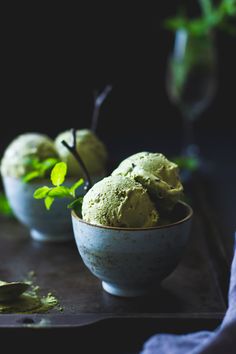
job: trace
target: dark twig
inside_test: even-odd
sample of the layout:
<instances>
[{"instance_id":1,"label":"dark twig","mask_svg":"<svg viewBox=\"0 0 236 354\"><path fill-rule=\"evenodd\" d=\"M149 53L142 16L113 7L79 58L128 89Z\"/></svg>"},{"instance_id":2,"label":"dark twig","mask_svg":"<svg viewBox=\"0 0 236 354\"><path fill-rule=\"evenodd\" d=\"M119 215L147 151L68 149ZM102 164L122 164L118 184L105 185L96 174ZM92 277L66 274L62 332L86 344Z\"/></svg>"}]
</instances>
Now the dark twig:
<instances>
[{"instance_id":1,"label":"dark twig","mask_svg":"<svg viewBox=\"0 0 236 354\"><path fill-rule=\"evenodd\" d=\"M97 91L94 92L94 108L92 118L91 130L94 132L95 132L97 128L98 118L100 110L102 104L105 100L107 96L110 92L112 90L112 86L111 85L107 85L103 91L102 91L99 95Z\"/></svg>"},{"instance_id":2,"label":"dark twig","mask_svg":"<svg viewBox=\"0 0 236 354\"><path fill-rule=\"evenodd\" d=\"M92 182L90 176L86 167L78 152L76 148L76 130L74 127L72 130L73 139L73 143L71 147L64 139L61 143L73 154L73 155L79 164L83 172L86 179L84 188L87 192L92 186Z\"/></svg>"}]
</instances>

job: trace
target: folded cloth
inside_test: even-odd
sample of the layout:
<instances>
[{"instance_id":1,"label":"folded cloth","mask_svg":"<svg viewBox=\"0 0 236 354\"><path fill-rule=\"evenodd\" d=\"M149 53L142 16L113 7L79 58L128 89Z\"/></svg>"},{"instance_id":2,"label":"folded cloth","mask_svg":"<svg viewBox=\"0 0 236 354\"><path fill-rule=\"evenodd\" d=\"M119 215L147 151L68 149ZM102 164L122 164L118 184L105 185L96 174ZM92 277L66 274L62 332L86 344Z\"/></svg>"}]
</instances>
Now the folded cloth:
<instances>
[{"instance_id":1,"label":"folded cloth","mask_svg":"<svg viewBox=\"0 0 236 354\"><path fill-rule=\"evenodd\" d=\"M141 354L236 354L236 232L235 234L235 240L234 255L231 267L231 272L228 299L228 308L221 325L214 331L202 331L183 335L161 334L154 335L145 342Z\"/></svg>"}]
</instances>

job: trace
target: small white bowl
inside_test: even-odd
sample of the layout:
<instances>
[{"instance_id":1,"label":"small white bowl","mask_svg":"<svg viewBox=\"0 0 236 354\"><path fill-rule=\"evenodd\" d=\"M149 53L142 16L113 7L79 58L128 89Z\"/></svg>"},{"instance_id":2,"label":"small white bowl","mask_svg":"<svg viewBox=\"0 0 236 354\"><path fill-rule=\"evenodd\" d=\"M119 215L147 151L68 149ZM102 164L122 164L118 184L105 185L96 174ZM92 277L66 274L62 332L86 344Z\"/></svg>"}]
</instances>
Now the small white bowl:
<instances>
[{"instance_id":1,"label":"small white bowl","mask_svg":"<svg viewBox=\"0 0 236 354\"><path fill-rule=\"evenodd\" d=\"M2 176L3 184L6 195L10 205L16 218L30 230L30 234L32 238L38 241L49 241L54 242L69 241L73 239L73 233L70 213L72 212L66 207L72 200L65 198L55 200L50 210L45 209L44 200L38 200L34 199L33 194L36 189L49 184L48 180L44 179L38 180L33 180L25 184L20 178L15 178L7 176ZM83 185L77 189L77 193L81 195L84 193ZM94 183L105 176L94 177L93 181ZM71 179L68 183L68 187L76 181Z\"/></svg>"},{"instance_id":2,"label":"small white bowl","mask_svg":"<svg viewBox=\"0 0 236 354\"><path fill-rule=\"evenodd\" d=\"M146 294L159 285L161 281L171 273L177 265L181 257L188 239L193 212L191 207L185 203L179 202L175 207L173 213L173 222L166 225L148 228L121 228L93 225L84 221L72 210L72 219L74 234L78 250L85 264L94 275L100 279L104 290L113 295L128 297L138 296Z\"/></svg>"}]
</instances>

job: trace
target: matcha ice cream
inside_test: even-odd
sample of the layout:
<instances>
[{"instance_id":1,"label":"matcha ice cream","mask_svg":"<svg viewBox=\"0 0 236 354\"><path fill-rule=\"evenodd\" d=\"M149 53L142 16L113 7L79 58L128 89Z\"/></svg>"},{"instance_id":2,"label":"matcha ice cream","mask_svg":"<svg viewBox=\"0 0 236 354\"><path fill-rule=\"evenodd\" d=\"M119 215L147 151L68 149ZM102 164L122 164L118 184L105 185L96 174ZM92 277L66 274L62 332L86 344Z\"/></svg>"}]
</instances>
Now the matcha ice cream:
<instances>
[{"instance_id":1,"label":"matcha ice cream","mask_svg":"<svg viewBox=\"0 0 236 354\"><path fill-rule=\"evenodd\" d=\"M121 163L112 173L113 176L125 176L131 178L140 183L146 188L150 195L160 208L170 210L176 203L180 199L183 189L179 176L178 166L174 163L168 160L164 155L160 153L140 152L129 157L121 162Z\"/></svg>"},{"instance_id":2,"label":"matcha ice cream","mask_svg":"<svg viewBox=\"0 0 236 354\"><path fill-rule=\"evenodd\" d=\"M89 172L91 176L102 175L104 174L106 167L107 157L107 153L106 149L104 145L92 131L86 129L76 130L76 140L77 150ZM64 140L70 145L72 145L73 137L70 130L58 134L55 140L55 145L58 152L61 160L67 163L68 167L68 174L71 176L83 176L82 170L80 168L75 158L61 142Z\"/></svg>"},{"instance_id":3,"label":"matcha ice cream","mask_svg":"<svg viewBox=\"0 0 236 354\"><path fill-rule=\"evenodd\" d=\"M35 133L25 133L15 138L10 144L5 151L1 163L1 172L3 176L9 176L13 177L20 178L33 169L32 165L30 163L30 159L38 158L41 161L47 158L52 157L59 157L55 149L53 141L47 136L43 134Z\"/></svg>"},{"instance_id":4,"label":"matcha ice cream","mask_svg":"<svg viewBox=\"0 0 236 354\"><path fill-rule=\"evenodd\" d=\"M156 225L158 220L158 213L145 188L139 183L130 178L121 176L109 176L100 181L93 186L84 197L82 208L82 216L85 221L93 224L117 227L140 228L151 227Z\"/></svg>"}]
</instances>

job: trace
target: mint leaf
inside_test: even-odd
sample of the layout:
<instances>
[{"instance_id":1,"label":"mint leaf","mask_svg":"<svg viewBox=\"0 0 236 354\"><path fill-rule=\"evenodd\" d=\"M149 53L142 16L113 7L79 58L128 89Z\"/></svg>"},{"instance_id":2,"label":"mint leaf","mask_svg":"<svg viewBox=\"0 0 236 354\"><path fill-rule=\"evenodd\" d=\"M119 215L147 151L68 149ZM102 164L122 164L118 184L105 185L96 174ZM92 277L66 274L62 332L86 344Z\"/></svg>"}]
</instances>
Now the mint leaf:
<instances>
[{"instance_id":1,"label":"mint leaf","mask_svg":"<svg viewBox=\"0 0 236 354\"><path fill-rule=\"evenodd\" d=\"M22 181L26 183L35 178L40 177L41 177L41 175L40 171L34 171L27 173L22 179Z\"/></svg>"},{"instance_id":2,"label":"mint leaf","mask_svg":"<svg viewBox=\"0 0 236 354\"><path fill-rule=\"evenodd\" d=\"M236 15L236 1L234 0L223 0L221 3L219 8L222 13L226 12L228 16L232 16Z\"/></svg>"},{"instance_id":3,"label":"mint leaf","mask_svg":"<svg viewBox=\"0 0 236 354\"><path fill-rule=\"evenodd\" d=\"M48 192L52 189L46 186L39 188L36 190L35 189L34 195L33 195L35 199L42 199L46 197L48 193Z\"/></svg>"},{"instance_id":4,"label":"mint leaf","mask_svg":"<svg viewBox=\"0 0 236 354\"><path fill-rule=\"evenodd\" d=\"M55 158L48 158L46 159L40 163L42 171L45 172L50 169L54 167L57 162L58 164L59 160Z\"/></svg>"},{"instance_id":5,"label":"mint leaf","mask_svg":"<svg viewBox=\"0 0 236 354\"><path fill-rule=\"evenodd\" d=\"M68 205L68 208L75 210L80 216L81 213L82 206L83 200L83 196L80 196Z\"/></svg>"},{"instance_id":6,"label":"mint leaf","mask_svg":"<svg viewBox=\"0 0 236 354\"><path fill-rule=\"evenodd\" d=\"M45 203L46 209L49 210L54 200L54 198L49 196L47 196L44 201Z\"/></svg>"},{"instance_id":7,"label":"mint leaf","mask_svg":"<svg viewBox=\"0 0 236 354\"><path fill-rule=\"evenodd\" d=\"M67 171L67 167L66 163L62 162L60 162L56 164L52 170L51 175L51 180L53 185L55 186L59 186L64 182Z\"/></svg>"},{"instance_id":8,"label":"mint leaf","mask_svg":"<svg viewBox=\"0 0 236 354\"><path fill-rule=\"evenodd\" d=\"M72 196L75 196L75 192L77 188L81 186L84 182L84 181L82 178L79 180L74 184L70 187L70 192Z\"/></svg>"},{"instance_id":9,"label":"mint leaf","mask_svg":"<svg viewBox=\"0 0 236 354\"><path fill-rule=\"evenodd\" d=\"M38 158L36 157L27 157L27 159L26 157L24 161L25 163L25 164L33 169L38 169L38 167L40 163Z\"/></svg>"},{"instance_id":10,"label":"mint leaf","mask_svg":"<svg viewBox=\"0 0 236 354\"><path fill-rule=\"evenodd\" d=\"M0 214L4 215L5 216L13 216L13 213L9 203L5 195L3 194L5 193L0 192Z\"/></svg>"},{"instance_id":11,"label":"mint leaf","mask_svg":"<svg viewBox=\"0 0 236 354\"><path fill-rule=\"evenodd\" d=\"M231 18L235 18L236 14L236 0L222 0L215 6L212 0L199 0L202 12L201 16L192 19L182 15L178 15L174 17L168 19L163 23L167 29L175 31L179 29L185 29L189 33L196 36L200 36L204 35L208 33L213 29L217 29L217 28L225 30L229 33L234 34L232 27L228 27L229 21Z\"/></svg>"},{"instance_id":12,"label":"mint leaf","mask_svg":"<svg viewBox=\"0 0 236 354\"><path fill-rule=\"evenodd\" d=\"M172 161L177 164L180 169L183 169L191 171L196 171L199 167L199 161L197 157L179 156L180 157L173 158Z\"/></svg>"},{"instance_id":13,"label":"mint leaf","mask_svg":"<svg viewBox=\"0 0 236 354\"><path fill-rule=\"evenodd\" d=\"M208 24L206 20L196 19L197 20L192 20L190 24L189 22L189 26L188 28L189 30L192 34L197 36L198 35L200 36L204 34L207 34L208 30L209 30L210 24Z\"/></svg>"},{"instance_id":14,"label":"mint leaf","mask_svg":"<svg viewBox=\"0 0 236 354\"><path fill-rule=\"evenodd\" d=\"M35 157L27 157L25 161L26 166L28 166L28 170L30 170L30 172L26 173L26 175L21 179L26 183L33 179L38 178L43 178L45 175L46 171L52 168L59 160L56 158L48 158L42 161L39 161L39 159Z\"/></svg>"},{"instance_id":15,"label":"mint leaf","mask_svg":"<svg viewBox=\"0 0 236 354\"><path fill-rule=\"evenodd\" d=\"M51 207L52 203L54 202L55 198L72 198L73 202L69 204L68 208L72 208L81 211L83 197L81 196L75 199L75 190L79 187L85 182L82 178L76 182L70 187L62 185L65 179L67 171L67 165L63 162L58 162L53 168L51 172L51 178L52 184L56 187L52 187L44 186L39 188L35 190L34 195L34 199L44 199L45 206L48 211ZM47 167L56 161L53 159L48 159L48 161L44 161Z\"/></svg>"},{"instance_id":16,"label":"mint leaf","mask_svg":"<svg viewBox=\"0 0 236 354\"><path fill-rule=\"evenodd\" d=\"M211 14L212 10L212 1L210 0L199 0L202 11L205 17L207 17Z\"/></svg>"},{"instance_id":17,"label":"mint leaf","mask_svg":"<svg viewBox=\"0 0 236 354\"><path fill-rule=\"evenodd\" d=\"M48 196L53 197L63 198L64 197L70 197L72 196L70 192L70 189L64 186L60 186L53 188L49 191Z\"/></svg>"},{"instance_id":18,"label":"mint leaf","mask_svg":"<svg viewBox=\"0 0 236 354\"><path fill-rule=\"evenodd\" d=\"M187 19L183 17L173 17L175 18L171 18L167 19L164 23L165 27L166 28L170 30L174 30L174 31L178 29L187 29L189 25Z\"/></svg>"}]
</instances>

